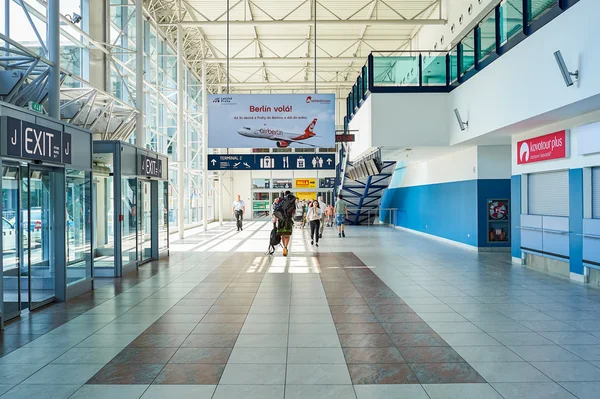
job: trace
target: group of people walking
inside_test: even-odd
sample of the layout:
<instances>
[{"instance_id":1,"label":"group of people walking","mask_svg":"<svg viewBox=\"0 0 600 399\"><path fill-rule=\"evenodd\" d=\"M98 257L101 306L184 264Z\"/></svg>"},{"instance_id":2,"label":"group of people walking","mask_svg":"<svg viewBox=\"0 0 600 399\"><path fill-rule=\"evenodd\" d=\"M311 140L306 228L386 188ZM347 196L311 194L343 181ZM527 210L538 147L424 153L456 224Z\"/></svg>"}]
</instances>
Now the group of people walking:
<instances>
[{"instance_id":1,"label":"group of people walking","mask_svg":"<svg viewBox=\"0 0 600 399\"><path fill-rule=\"evenodd\" d=\"M284 256L288 255L288 248L295 222L303 229L308 221L310 228L311 245L319 246L319 240L323 236L324 227L332 226L335 218L339 238L345 237L345 224L348 217L348 207L340 193L334 206L326 204L321 196L312 201L300 200L292 195L289 190L282 193L273 203L273 230L270 240L270 246L273 248L281 242ZM232 212L236 219L236 224L238 231L242 230L242 222L245 211L245 204L239 194L232 207Z\"/></svg>"}]
</instances>

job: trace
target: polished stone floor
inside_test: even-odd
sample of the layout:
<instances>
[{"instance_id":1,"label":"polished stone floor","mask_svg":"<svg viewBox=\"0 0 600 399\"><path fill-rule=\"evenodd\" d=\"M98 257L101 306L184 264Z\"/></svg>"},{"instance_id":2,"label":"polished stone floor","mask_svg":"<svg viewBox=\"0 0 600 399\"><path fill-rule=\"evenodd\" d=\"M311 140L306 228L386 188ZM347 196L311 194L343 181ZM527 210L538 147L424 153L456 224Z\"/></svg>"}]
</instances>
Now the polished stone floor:
<instances>
[{"instance_id":1,"label":"polished stone floor","mask_svg":"<svg viewBox=\"0 0 600 399\"><path fill-rule=\"evenodd\" d=\"M288 258L279 251L272 257L264 255L271 225L261 222L247 222L243 232L236 232L231 224L172 243L170 259L142 267L138 272L117 281L107 280L98 290L66 304L54 304L8 325L1 335L4 356L0 358L0 394L2 398L137 398L340 398L432 398L597 398L600 387L600 290L512 265L507 254L478 254L407 233L380 227L348 229L348 238L339 239L332 229L326 229L320 248L311 246L307 230L295 230Z\"/></svg>"}]
</instances>

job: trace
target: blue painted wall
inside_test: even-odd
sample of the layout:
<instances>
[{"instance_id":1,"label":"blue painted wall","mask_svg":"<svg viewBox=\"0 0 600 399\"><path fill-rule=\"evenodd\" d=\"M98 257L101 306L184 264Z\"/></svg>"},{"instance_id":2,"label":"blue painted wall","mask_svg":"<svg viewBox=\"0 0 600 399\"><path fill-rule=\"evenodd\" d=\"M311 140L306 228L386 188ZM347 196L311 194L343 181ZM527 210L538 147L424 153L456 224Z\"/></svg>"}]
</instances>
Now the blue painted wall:
<instances>
[{"instance_id":1,"label":"blue painted wall","mask_svg":"<svg viewBox=\"0 0 600 399\"><path fill-rule=\"evenodd\" d=\"M511 186L511 181L508 179L479 179L477 182L478 220L478 247L509 247L511 243L502 243L496 242L488 243L488 237L489 231L487 227L488 219L488 199L497 199L510 200ZM511 225L510 223L505 223L508 230L509 238L512 234Z\"/></svg>"},{"instance_id":2,"label":"blue painted wall","mask_svg":"<svg viewBox=\"0 0 600 399\"><path fill-rule=\"evenodd\" d=\"M408 187L404 187L386 190L386 202L389 201L389 207L398 208L397 225L403 227L430 234L477 247L477 180Z\"/></svg>"},{"instance_id":3,"label":"blue painted wall","mask_svg":"<svg viewBox=\"0 0 600 399\"><path fill-rule=\"evenodd\" d=\"M406 228L426 233L473 246L507 246L507 244L487 244L487 198L505 199L510 198L510 180L505 180L473 180L418 186L387 189L384 193L381 202L381 208L398 208L396 225Z\"/></svg>"},{"instance_id":4,"label":"blue painted wall","mask_svg":"<svg viewBox=\"0 0 600 399\"><path fill-rule=\"evenodd\" d=\"M521 175L513 175L511 178L511 225L512 229L511 250L512 257L520 259L522 258L521 243L521 230L513 227L516 226L520 226L521 204L521 192L522 190Z\"/></svg>"},{"instance_id":5,"label":"blue painted wall","mask_svg":"<svg viewBox=\"0 0 600 399\"><path fill-rule=\"evenodd\" d=\"M583 208L583 169L569 169L569 220L569 244L570 272L582 275L584 274L583 257L583 238L581 235L583 232L583 219L584 215Z\"/></svg>"}]
</instances>

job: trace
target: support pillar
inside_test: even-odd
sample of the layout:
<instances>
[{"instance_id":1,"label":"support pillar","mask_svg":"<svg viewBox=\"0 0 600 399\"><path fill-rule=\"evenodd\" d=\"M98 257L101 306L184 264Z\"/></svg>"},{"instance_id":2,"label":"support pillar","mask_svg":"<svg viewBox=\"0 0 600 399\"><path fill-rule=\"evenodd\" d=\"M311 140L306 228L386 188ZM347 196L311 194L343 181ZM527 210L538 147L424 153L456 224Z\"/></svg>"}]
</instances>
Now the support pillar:
<instances>
[{"instance_id":1,"label":"support pillar","mask_svg":"<svg viewBox=\"0 0 600 399\"><path fill-rule=\"evenodd\" d=\"M184 199L185 187L184 183L185 175L185 141L184 114L184 93L185 89L184 80L183 34L183 29L181 25L177 25L177 85L178 89L177 98L177 150L178 172L178 232L180 240L184 238L185 218L184 219L185 197Z\"/></svg>"},{"instance_id":2,"label":"support pillar","mask_svg":"<svg viewBox=\"0 0 600 399\"><path fill-rule=\"evenodd\" d=\"M206 81L206 74L207 64L203 60L202 65L202 111L203 115L202 122L202 163L203 167L202 180L202 187L203 191L202 196L203 231L207 231L208 219L208 142L207 105L208 101Z\"/></svg>"},{"instance_id":3,"label":"support pillar","mask_svg":"<svg viewBox=\"0 0 600 399\"><path fill-rule=\"evenodd\" d=\"M218 206L218 214L219 226L223 226L223 212L222 205L223 201L222 197L223 191L223 187L222 174L219 174L218 181L218 199L219 197Z\"/></svg>"},{"instance_id":4,"label":"support pillar","mask_svg":"<svg viewBox=\"0 0 600 399\"><path fill-rule=\"evenodd\" d=\"M48 80L48 112L49 116L56 119L60 119L60 29L60 0L48 0L47 7L47 38L48 60L54 64L50 68L50 72Z\"/></svg>"},{"instance_id":5,"label":"support pillar","mask_svg":"<svg viewBox=\"0 0 600 399\"><path fill-rule=\"evenodd\" d=\"M143 31L144 25L143 4L143 0L136 0L135 6L136 20L136 102L136 108L138 112L136 119L136 145L142 148L146 147L144 119L144 105L145 101L144 92L144 48Z\"/></svg>"}]
</instances>

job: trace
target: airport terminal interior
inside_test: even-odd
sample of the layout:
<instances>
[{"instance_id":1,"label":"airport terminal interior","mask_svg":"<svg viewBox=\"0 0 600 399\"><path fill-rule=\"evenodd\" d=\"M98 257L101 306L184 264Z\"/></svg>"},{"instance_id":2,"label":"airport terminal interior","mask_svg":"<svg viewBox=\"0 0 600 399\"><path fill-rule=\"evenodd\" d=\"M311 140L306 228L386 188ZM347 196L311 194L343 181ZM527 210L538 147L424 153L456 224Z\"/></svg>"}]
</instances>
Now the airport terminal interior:
<instances>
[{"instance_id":1,"label":"airport terminal interior","mask_svg":"<svg viewBox=\"0 0 600 399\"><path fill-rule=\"evenodd\" d=\"M537 399L598 398L600 390L600 84L598 47L600 4L599 0L17 0L0 0L0 145L2 233L0 267L0 398L83 399Z\"/></svg>"}]
</instances>

